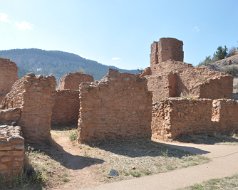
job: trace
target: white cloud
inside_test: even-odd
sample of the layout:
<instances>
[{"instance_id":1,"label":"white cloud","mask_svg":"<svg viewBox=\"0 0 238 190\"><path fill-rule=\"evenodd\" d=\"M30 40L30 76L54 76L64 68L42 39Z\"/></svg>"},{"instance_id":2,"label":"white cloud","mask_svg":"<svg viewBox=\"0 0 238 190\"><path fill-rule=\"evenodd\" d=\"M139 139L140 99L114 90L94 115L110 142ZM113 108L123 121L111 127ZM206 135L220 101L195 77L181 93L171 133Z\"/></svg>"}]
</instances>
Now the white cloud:
<instances>
[{"instance_id":1,"label":"white cloud","mask_svg":"<svg viewBox=\"0 0 238 190\"><path fill-rule=\"evenodd\" d=\"M0 22L5 22L6 23L10 22L10 21L7 14L3 13L0 13Z\"/></svg>"},{"instance_id":2,"label":"white cloud","mask_svg":"<svg viewBox=\"0 0 238 190\"><path fill-rule=\"evenodd\" d=\"M113 61L118 61L122 58L117 57L113 57L112 60Z\"/></svg>"},{"instance_id":3,"label":"white cloud","mask_svg":"<svg viewBox=\"0 0 238 190\"><path fill-rule=\"evenodd\" d=\"M32 28L32 24L26 21L22 21L20 22L16 22L15 25L18 30L31 30Z\"/></svg>"},{"instance_id":4,"label":"white cloud","mask_svg":"<svg viewBox=\"0 0 238 190\"><path fill-rule=\"evenodd\" d=\"M201 31L199 27L200 26L195 26L194 25L193 30L198 33Z\"/></svg>"}]
</instances>

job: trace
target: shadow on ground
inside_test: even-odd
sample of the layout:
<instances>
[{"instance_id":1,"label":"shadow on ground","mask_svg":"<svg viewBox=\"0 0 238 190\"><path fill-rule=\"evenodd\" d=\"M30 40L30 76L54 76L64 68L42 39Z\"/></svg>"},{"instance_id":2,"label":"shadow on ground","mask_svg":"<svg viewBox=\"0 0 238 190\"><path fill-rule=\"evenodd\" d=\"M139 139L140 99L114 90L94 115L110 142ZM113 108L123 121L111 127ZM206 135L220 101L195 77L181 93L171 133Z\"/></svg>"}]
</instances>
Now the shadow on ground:
<instances>
[{"instance_id":1,"label":"shadow on ground","mask_svg":"<svg viewBox=\"0 0 238 190\"><path fill-rule=\"evenodd\" d=\"M63 166L69 169L78 170L78 169L82 169L89 166L97 164L101 164L105 161L97 158L85 157L77 155L73 155L68 152L67 152L58 144L53 140L51 140L50 144L42 146L37 145L30 145L35 149L40 151L44 153L53 159L58 162Z\"/></svg>"},{"instance_id":2,"label":"shadow on ground","mask_svg":"<svg viewBox=\"0 0 238 190\"><path fill-rule=\"evenodd\" d=\"M143 157L147 156L151 157L164 156L180 158L184 156L187 156L197 154L201 155L202 154L206 154L210 152L208 152L197 148L191 147L186 147L175 145L169 145L164 143L152 141L150 140L132 140L130 141L126 141L114 142L116 141L107 142L95 145L98 148L115 153L115 154L127 156L134 158L137 157Z\"/></svg>"},{"instance_id":3,"label":"shadow on ground","mask_svg":"<svg viewBox=\"0 0 238 190\"><path fill-rule=\"evenodd\" d=\"M51 128L53 130L61 131L65 131L73 129L77 129L78 128L77 124L73 124L71 125L66 125L68 126L62 125L52 125Z\"/></svg>"},{"instance_id":4,"label":"shadow on ground","mask_svg":"<svg viewBox=\"0 0 238 190\"><path fill-rule=\"evenodd\" d=\"M207 144L211 145L219 143L238 143L238 136L234 135L229 135L213 134L209 135L203 134L199 134L195 135L185 135L181 136L175 140L182 142L198 144Z\"/></svg>"}]
</instances>

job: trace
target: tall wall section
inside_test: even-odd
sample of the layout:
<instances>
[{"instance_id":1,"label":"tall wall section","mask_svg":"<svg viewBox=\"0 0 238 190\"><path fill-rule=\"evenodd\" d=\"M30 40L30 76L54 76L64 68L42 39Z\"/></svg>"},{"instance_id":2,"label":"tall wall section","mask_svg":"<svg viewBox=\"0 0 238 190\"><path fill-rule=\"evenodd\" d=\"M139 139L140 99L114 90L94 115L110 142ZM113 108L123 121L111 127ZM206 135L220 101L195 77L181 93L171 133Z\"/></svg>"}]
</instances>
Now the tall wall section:
<instances>
[{"instance_id":1,"label":"tall wall section","mask_svg":"<svg viewBox=\"0 0 238 190\"><path fill-rule=\"evenodd\" d=\"M9 91L10 93L11 88L14 83L18 78L17 74L18 72L18 70L16 64L7 59L4 59L0 58L0 106L2 100Z\"/></svg>"},{"instance_id":2,"label":"tall wall section","mask_svg":"<svg viewBox=\"0 0 238 190\"><path fill-rule=\"evenodd\" d=\"M153 74L154 72L155 70L156 72L156 65L168 60L172 60L179 61L183 62L184 55L183 48L183 42L174 38L162 38L157 42L153 42L151 46L151 56L150 54L151 60L151 69Z\"/></svg>"},{"instance_id":3,"label":"tall wall section","mask_svg":"<svg viewBox=\"0 0 238 190\"><path fill-rule=\"evenodd\" d=\"M53 92L55 91L56 83L55 78L52 76L45 77L41 76L36 76L33 74L29 74L17 81L13 86L11 91L7 95L3 101L3 105L5 109L8 108L20 107L22 109L21 116L20 120L19 120L18 124L22 127L23 135L26 141L32 143L44 143L50 140L50 135L51 121L53 102L54 104L53 97Z\"/></svg>"},{"instance_id":4,"label":"tall wall section","mask_svg":"<svg viewBox=\"0 0 238 190\"><path fill-rule=\"evenodd\" d=\"M109 70L108 75L99 82L81 84L80 89L80 106L79 129L79 142L88 143L95 141L114 140L118 140L138 138L151 138L151 131L150 127L151 121L152 100L151 95L147 90L146 79L139 78L138 76L131 74L120 73L114 70Z\"/></svg>"}]
</instances>

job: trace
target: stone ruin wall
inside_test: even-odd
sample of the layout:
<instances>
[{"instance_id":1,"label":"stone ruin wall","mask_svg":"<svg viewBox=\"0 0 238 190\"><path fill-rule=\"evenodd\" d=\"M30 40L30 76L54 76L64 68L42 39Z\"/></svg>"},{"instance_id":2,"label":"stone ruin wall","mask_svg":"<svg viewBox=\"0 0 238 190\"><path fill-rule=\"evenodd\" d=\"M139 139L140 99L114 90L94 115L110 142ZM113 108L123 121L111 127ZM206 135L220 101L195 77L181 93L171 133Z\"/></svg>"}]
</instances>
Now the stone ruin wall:
<instances>
[{"instance_id":1,"label":"stone ruin wall","mask_svg":"<svg viewBox=\"0 0 238 190\"><path fill-rule=\"evenodd\" d=\"M195 99L173 98L167 98L169 99L157 103L153 105L152 118L152 122L151 126L152 130L152 138L155 139L169 140L173 140L182 135L195 134L229 133L233 132L238 130L238 120L237 116L238 106L238 102L234 100L222 99L213 100L209 99Z\"/></svg>"},{"instance_id":2,"label":"stone ruin wall","mask_svg":"<svg viewBox=\"0 0 238 190\"><path fill-rule=\"evenodd\" d=\"M57 90L54 94L54 104L52 114L52 125L59 126L65 126L76 125L78 121L79 109L79 91L67 90Z\"/></svg>"},{"instance_id":3,"label":"stone ruin wall","mask_svg":"<svg viewBox=\"0 0 238 190\"><path fill-rule=\"evenodd\" d=\"M11 60L7 59L0 58L0 106L2 100L5 96L11 89L11 88L14 83L18 78L17 74L18 72L18 71L17 67L15 63L10 61Z\"/></svg>"},{"instance_id":4,"label":"stone ruin wall","mask_svg":"<svg viewBox=\"0 0 238 190\"><path fill-rule=\"evenodd\" d=\"M79 90L79 85L83 82L93 82L94 80L94 78L90 75L85 74L78 72L74 73L70 73L66 75L61 79L60 78L60 82L58 88L59 90L63 90L67 89L72 90Z\"/></svg>"},{"instance_id":5,"label":"stone ruin wall","mask_svg":"<svg viewBox=\"0 0 238 190\"><path fill-rule=\"evenodd\" d=\"M16 126L0 125L0 178L4 180L8 181L22 174L24 165L24 139L21 135L21 128L18 126Z\"/></svg>"},{"instance_id":6,"label":"stone ruin wall","mask_svg":"<svg viewBox=\"0 0 238 190\"><path fill-rule=\"evenodd\" d=\"M238 119L237 115L238 111L238 101L229 99L219 99L213 101L213 114L212 121L217 125L219 125L219 131L224 133L229 132L233 132L238 131Z\"/></svg>"},{"instance_id":7,"label":"stone ruin wall","mask_svg":"<svg viewBox=\"0 0 238 190\"><path fill-rule=\"evenodd\" d=\"M154 75L146 76L148 83L147 81L148 90L152 92L153 98L152 96L153 103L155 103L162 100L167 98L168 97L176 97L177 95L177 74L171 72L171 73L163 75Z\"/></svg>"},{"instance_id":8,"label":"stone ruin wall","mask_svg":"<svg viewBox=\"0 0 238 190\"><path fill-rule=\"evenodd\" d=\"M151 130L150 126L152 109L151 94L147 89L146 80L132 74L120 73L114 70L109 70L108 75L99 82L81 84L80 89L80 106L79 129L79 141L85 143L97 141L114 140L120 140L138 138L151 138Z\"/></svg>"},{"instance_id":9,"label":"stone ruin wall","mask_svg":"<svg viewBox=\"0 0 238 190\"><path fill-rule=\"evenodd\" d=\"M20 121L21 113L21 108L9 108L11 109L0 110L0 126L1 124L5 124L9 125L13 123L18 123L19 119Z\"/></svg>"},{"instance_id":10,"label":"stone ruin wall","mask_svg":"<svg viewBox=\"0 0 238 190\"><path fill-rule=\"evenodd\" d=\"M157 69L156 70L156 65L160 64L160 63L168 60L172 60L179 61L183 62L184 57L183 46L183 42L174 38L162 38L157 42L153 42L151 46L151 55L150 53L151 63L150 63L152 74L156 73Z\"/></svg>"},{"instance_id":11,"label":"stone ruin wall","mask_svg":"<svg viewBox=\"0 0 238 190\"><path fill-rule=\"evenodd\" d=\"M26 141L30 143L45 143L50 140L51 119L52 113L52 109L54 101L53 100L53 93L55 89L56 84L55 79L53 76L44 77L40 76L36 76L33 74L29 74L17 81L13 86L11 91L7 95L3 101L3 109L18 107L22 109L21 113L21 117L18 123L22 128L23 134Z\"/></svg>"},{"instance_id":12,"label":"stone ruin wall","mask_svg":"<svg viewBox=\"0 0 238 190\"><path fill-rule=\"evenodd\" d=\"M148 79L148 89L153 92L153 102L159 101L164 99L168 97L189 97L194 96L192 97L207 98L215 99L222 98L232 98L233 84L233 77L229 75L220 72L212 71L204 67L195 68L191 65L176 61L169 60L165 62L161 63L157 66L157 74L144 76ZM152 85L156 79L156 77L159 85ZM173 77L170 78L170 83L168 83L169 75ZM161 78L161 82L157 79ZM166 95L171 94L168 96Z\"/></svg>"},{"instance_id":13,"label":"stone ruin wall","mask_svg":"<svg viewBox=\"0 0 238 190\"><path fill-rule=\"evenodd\" d=\"M153 92L153 102L160 101L168 97L180 97L193 96L201 98L209 98L213 99L224 98L232 98L233 82L233 77L229 75L220 72L212 71L207 68L203 67L194 67L190 64L183 63L184 52L183 51L183 42L173 38L161 38L159 42L154 42L151 46L151 58L150 69L147 68L142 75L148 79L148 89ZM168 83L168 77L171 73L175 76L172 79L172 85ZM158 84L154 85L156 80ZM161 78L161 81L158 79Z\"/></svg>"}]
</instances>

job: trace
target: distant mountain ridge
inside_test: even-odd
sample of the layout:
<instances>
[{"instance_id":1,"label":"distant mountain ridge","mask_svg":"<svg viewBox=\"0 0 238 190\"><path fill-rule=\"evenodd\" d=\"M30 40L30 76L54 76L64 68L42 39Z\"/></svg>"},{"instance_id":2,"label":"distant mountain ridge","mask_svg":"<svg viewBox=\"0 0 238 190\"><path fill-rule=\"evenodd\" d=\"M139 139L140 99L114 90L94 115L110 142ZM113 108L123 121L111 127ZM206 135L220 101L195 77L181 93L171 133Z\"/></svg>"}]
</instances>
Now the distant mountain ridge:
<instances>
[{"instance_id":1,"label":"distant mountain ridge","mask_svg":"<svg viewBox=\"0 0 238 190\"><path fill-rule=\"evenodd\" d=\"M109 68L117 69L121 72L133 73L134 74L138 73L138 70L127 70L116 68L118 67L104 65L95 61L83 58L81 56L71 53L60 51L48 51L39 49L35 49L20 49L4 50L0 51L0 57L9 59L16 63L19 69L19 76L21 77L27 73L32 72L36 74L47 75L51 74L55 76L57 80L67 73L80 71L93 76L97 80L101 79L107 73Z\"/></svg>"}]
</instances>

